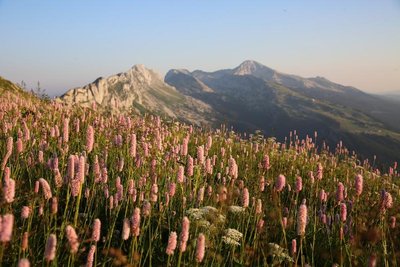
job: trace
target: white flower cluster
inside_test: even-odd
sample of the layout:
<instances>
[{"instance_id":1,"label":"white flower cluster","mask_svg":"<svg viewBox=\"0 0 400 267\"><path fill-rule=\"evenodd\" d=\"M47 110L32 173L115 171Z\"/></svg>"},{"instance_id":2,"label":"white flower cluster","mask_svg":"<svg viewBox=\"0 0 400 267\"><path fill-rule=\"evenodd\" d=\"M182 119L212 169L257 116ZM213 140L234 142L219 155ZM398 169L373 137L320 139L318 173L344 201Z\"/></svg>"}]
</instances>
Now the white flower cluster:
<instances>
[{"instance_id":1,"label":"white flower cluster","mask_svg":"<svg viewBox=\"0 0 400 267\"><path fill-rule=\"evenodd\" d=\"M197 208L192 208L187 210L186 209L186 214L188 215L191 220L198 220L203 219L204 213L205 212Z\"/></svg>"},{"instance_id":2,"label":"white flower cluster","mask_svg":"<svg viewBox=\"0 0 400 267\"><path fill-rule=\"evenodd\" d=\"M210 227L211 223L209 221L205 220L199 220L197 223L198 226L201 227L206 228Z\"/></svg>"},{"instance_id":3,"label":"white flower cluster","mask_svg":"<svg viewBox=\"0 0 400 267\"><path fill-rule=\"evenodd\" d=\"M185 211L186 214L192 221L196 223L198 227L206 228L210 231L217 230L217 228L213 225L215 224L217 225L225 223L226 218L224 215L220 214L219 210L214 207L210 206L204 206L206 207L196 208L191 208Z\"/></svg>"},{"instance_id":4,"label":"white flower cluster","mask_svg":"<svg viewBox=\"0 0 400 267\"><path fill-rule=\"evenodd\" d=\"M214 207L210 206L204 206L206 207L202 207L201 209L203 212L208 214L209 213L217 213L218 211L218 209Z\"/></svg>"},{"instance_id":5,"label":"white flower cluster","mask_svg":"<svg viewBox=\"0 0 400 267\"><path fill-rule=\"evenodd\" d=\"M272 256L273 257L273 261L281 263L281 262L286 261L293 262L293 258L288 255L287 250L281 247L277 244L273 243L269 243L268 246L269 252L268 250L268 255Z\"/></svg>"},{"instance_id":6,"label":"white flower cluster","mask_svg":"<svg viewBox=\"0 0 400 267\"><path fill-rule=\"evenodd\" d=\"M244 212L246 209L242 207L238 206L229 206L228 211L233 213L235 214Z\"/></svg>"},{"instance_id":7,"label":"white flower cluster","mask_svg":"<svg viewBox=\"0 0 400 267\"><path fill-rule=\"evenodd\" d=\"M216 207L208 206L204 206L206 207L198 208L193 208L186 210L186 214L191 218L189 219L196 220L207 219L208 215L209 216L215 217L218 216L218 209L214 208Z\"/></svg>"},{"instance_id":8,"label":"white flower cluster","mask_svg":"<svg viewBox=\"0 0 400 267\"><path fill-rule=\"evenodd\" d=\"M224 215L220 214L215 218L215 222L218 223L224 223L226 219L226 217Z\"/></svg>"},{"instance_id":9,"label":"white flower cluster","mask_svg":"<svg viewBox=\"0 0 400 267\"><path fill-rule=\"evenodd\" d=\"M222 238L222 240L225 244L235 246L239 246L240 244L240 242L243 236L243 234L235 229L234 229L229 228L225 230L225 234Z\"/></svg>"}]
</instances>

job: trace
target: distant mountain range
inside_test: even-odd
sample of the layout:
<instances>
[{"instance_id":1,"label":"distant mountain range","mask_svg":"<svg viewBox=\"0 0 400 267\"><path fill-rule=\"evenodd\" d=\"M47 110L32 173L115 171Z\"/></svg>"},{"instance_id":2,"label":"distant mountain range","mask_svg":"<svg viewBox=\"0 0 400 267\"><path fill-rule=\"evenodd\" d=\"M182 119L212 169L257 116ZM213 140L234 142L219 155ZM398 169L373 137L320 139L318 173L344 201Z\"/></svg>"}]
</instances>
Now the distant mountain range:
<instances>
[{"instance_id":1,"label":"distant mountain range","mask_svg":"<svg viewBox=\"0 0 400 267\"><path fill-rule=\"evenodd\" d=\"M97 80L83 87L70 90L61 97L59 101L86 106L91 106L94 101L104 111L121 112L152 113L199 125L215 127L223 123L234 127L235 131L250 132L260 130L267 136L274 136L281 140L293 129L301 136L314 136L314 131L318 131L318 139L334 147L341 139L349 149L353 149L363 156L371 158L376 155L380 161L388 162L400 159L400 115L400 104L382 97L365 93L355 88L334 83L322 77L308 78L281 73L249 59L235 68L208 72L197 70L192 72L182 69L169 70L163 81L160 75L142 65L136 65L126 72Z\"/></svg>"}]
</instances>

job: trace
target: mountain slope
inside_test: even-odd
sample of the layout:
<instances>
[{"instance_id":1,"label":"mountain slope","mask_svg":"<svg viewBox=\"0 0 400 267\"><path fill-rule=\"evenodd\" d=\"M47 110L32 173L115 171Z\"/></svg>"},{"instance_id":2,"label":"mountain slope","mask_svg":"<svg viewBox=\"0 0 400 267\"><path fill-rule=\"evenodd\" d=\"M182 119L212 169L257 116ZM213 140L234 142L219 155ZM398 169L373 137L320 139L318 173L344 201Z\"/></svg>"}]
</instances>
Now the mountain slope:
<instances>
[{"instance_id":1,"label":"mountain slope","mask_svg":"<svg viewBox=\"0 0 400 267\"><path fill-rule=\"evenodd\" d=\"M90 107L95 103L101 109L112 112L122 112L151 113L177 119L196 124L209 124L213 122L213 118L211 114L211 108L206 104L189 96L184 95L171 86L165 83L158 74L142 65L136 65L126 72L111 76L107 78L99 78L93 82L83 87L70 90L60 97L59 101L62 101L70 105L77 104L86 107Z\"/></svg>"},{"instance_id":2,"label":"mountain slope","mask_svg":"<svg viewBox=\"0 0 400 267\"><path fill-rule=\"evenodd\" d=\"M236 68L232 70L233 74L238 75L251 75L267 81L274 82L290 88L308 97L326 101L331 103L348 107L359 110L385 123L389 127L400 132L400 117L393 118L392 114L400 114L400 105L382 99L373 95L369 94L350 86L344 86L330 81L322 77L309 78L305 78L298 76L280 73L254 61L249 60L244 62Z\"/></svg>"},{"instance_id":3,"label":"mountain slope","mask_svg":"<svg viewBox=\"0 0 400 267\"><path fill-rule=\"evenodd\" d=\"M253 131L259 129L263 130L266 135L275 136L282 140L292 130L296 130L301 135L314 135L314 130L318 131L319 139L327 142L331 146L335 146L341 139L349 149L355 149L365 156L371 157L375 154L383 161L400 160L400 136L394 123L388 123L388 117L381 115L393 111L380 107L387 105L381 99L364 93L357 89L336 84L320 77L314 78L303 78L298 76L283 74L253 61L246 61L236 68L210 72L197 70L193 72L172 70L166 75L165 81L183 94L187 94L210 105L217 114L217 119L227 123L240 131ZM204 92L203 87L211 89Z\"/></svg>"},{"instance_id":4,"label":"mountain slope","mask_svg":"<svg viewBox=\"0 0 400 267\"><path fill-rule=\"evenodd\" d=\"M24 113L26 112L28 113L35 109L35 106L40 106L45 109L45 103L49 102L38 97L32 92L28 92L23 89L19 86L10 81L5 79L0 76L0 98L6 103L13 105L18 105L24 107Z\"/></svg>"},{"instance_id":5,"label":"mountain slope","mask_svg":"<svg viewBox=\"0 0 400 267\"><path fill-rule=\"evenodd\" d=\"M20 96L24 98L31 97L32 97L32 95L22 89L21 88L10 81L5 79L0 76L0 95L10 94L11 95Z\"/></svg>"}]
</instances>

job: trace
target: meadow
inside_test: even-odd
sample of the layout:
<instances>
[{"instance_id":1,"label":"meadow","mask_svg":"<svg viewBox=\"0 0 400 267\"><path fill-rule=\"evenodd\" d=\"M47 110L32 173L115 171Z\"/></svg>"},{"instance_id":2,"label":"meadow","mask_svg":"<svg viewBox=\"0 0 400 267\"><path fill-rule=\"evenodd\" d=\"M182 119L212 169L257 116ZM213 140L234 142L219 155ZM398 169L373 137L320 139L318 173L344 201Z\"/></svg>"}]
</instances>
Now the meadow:
<instances>
[{"instance_id":1,"label":"meadow","mask_svg":"<svg viewBox=\"0 0 400 267\"><path fill-rule=\"evenodd\" d=\"M351 266L397 266L400 262L400 232L396 220L399 216L399 178L397 162L388 169L377 169L372 161L361 162L340 143L334 148L318 145L318 132L301 140L293 130L283 144L257 133L238 134L223 126L219 129L203 129L173 121L165 121L153 115L102 115L93 108L67 108L58 103L41 101L5 93L0 98L0 151L1 169L0 266Z\"/></svg>"}]
</instances>

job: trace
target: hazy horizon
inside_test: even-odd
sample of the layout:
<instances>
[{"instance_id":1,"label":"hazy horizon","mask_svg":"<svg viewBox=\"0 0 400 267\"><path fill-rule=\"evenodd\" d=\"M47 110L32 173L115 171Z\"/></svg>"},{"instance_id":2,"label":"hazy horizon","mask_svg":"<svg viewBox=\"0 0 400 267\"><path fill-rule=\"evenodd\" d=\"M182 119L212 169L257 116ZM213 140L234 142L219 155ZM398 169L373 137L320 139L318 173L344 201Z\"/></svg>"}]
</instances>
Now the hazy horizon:
<instances>
[{"instance_id":1,"label":"hazy horizon","mask_svg":"<svg viewBox=\"0 0 400 267\"><path fill-rule=\"evenodd\" d=\"M367 92L383 92L400 91L400 1L354 1L345 3L333 1L321 2L317 1L297 2L281 1L277 3L233 1L202 1L172 2L154 1L149 2L123 1L117 3L102 1L70 1L66 2L40 1L0 1L0 30L3 35L0 45L0 76L18 83L24 80L29 88L35 87L38 80L49 95L58 95L69 89L87 84L101 76L105 77L127 70L136 64L143 64L163 75L170 69L177 68L210 71L235 67L245 60L254 60L280 72L307 77L322 76L334 82L355 87Z\"/></svg>"}]
</instances>

